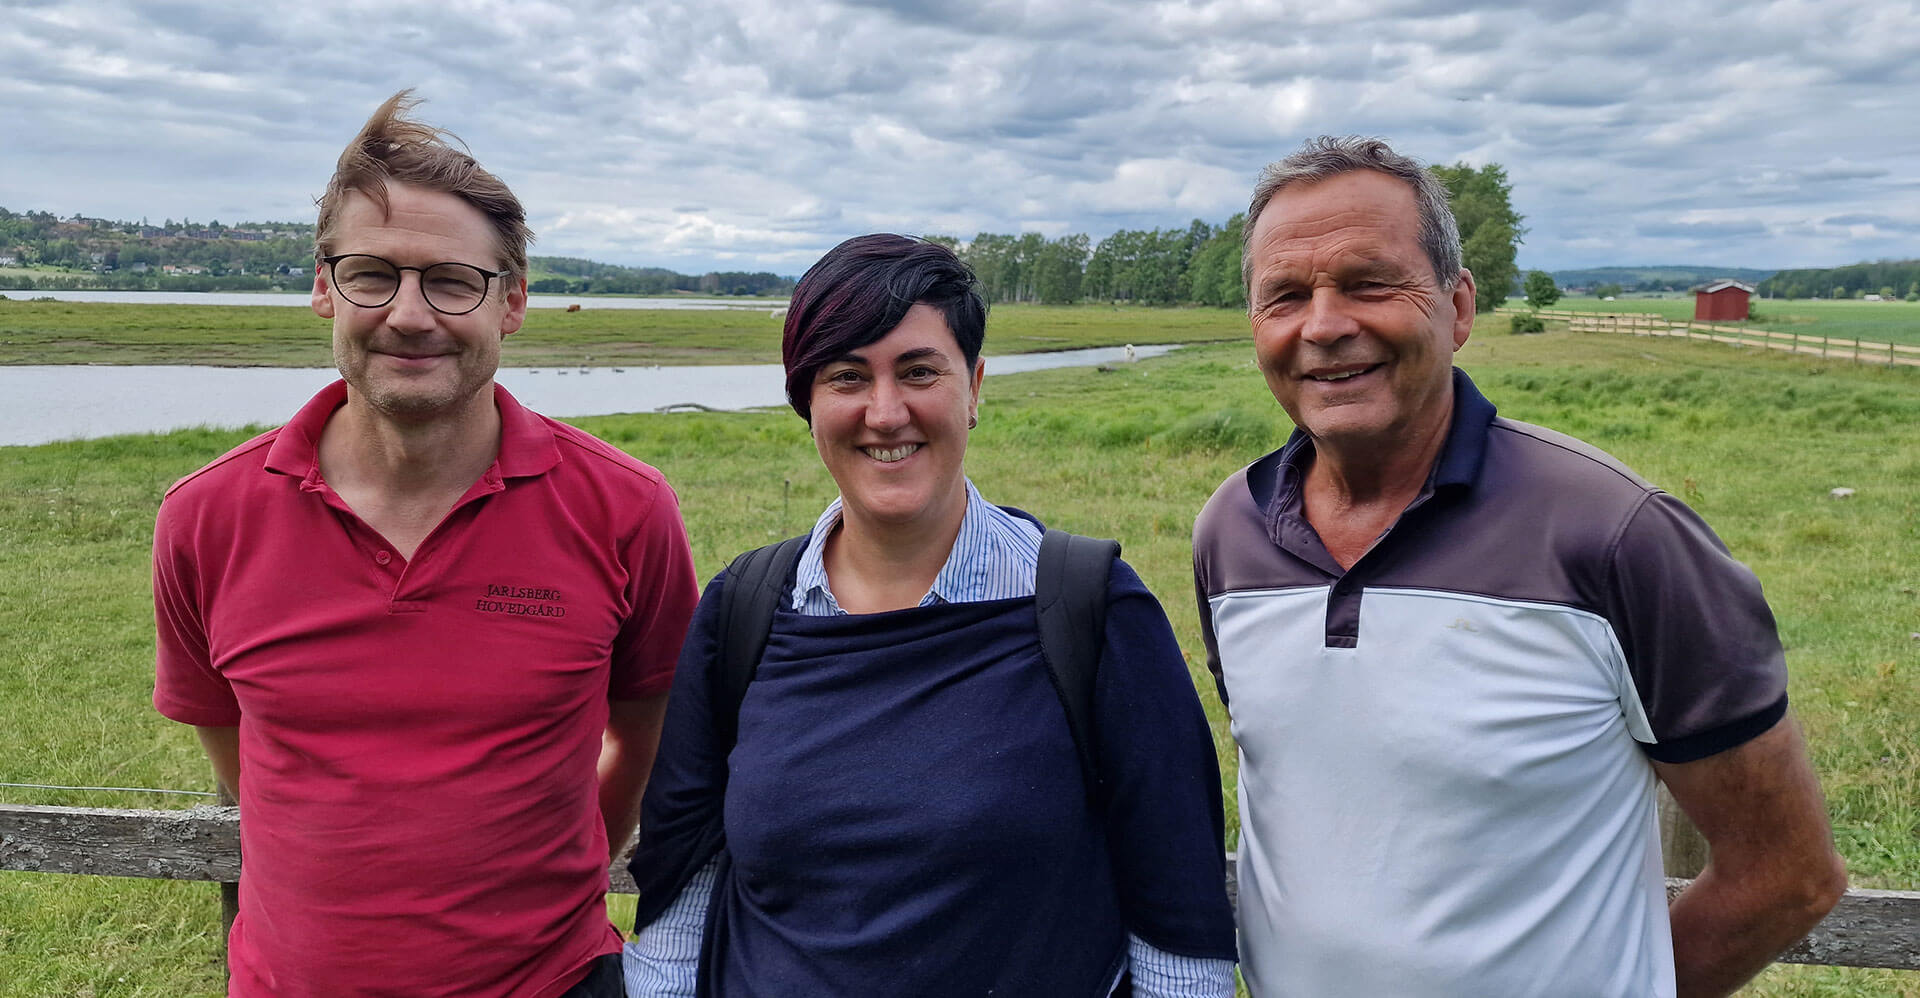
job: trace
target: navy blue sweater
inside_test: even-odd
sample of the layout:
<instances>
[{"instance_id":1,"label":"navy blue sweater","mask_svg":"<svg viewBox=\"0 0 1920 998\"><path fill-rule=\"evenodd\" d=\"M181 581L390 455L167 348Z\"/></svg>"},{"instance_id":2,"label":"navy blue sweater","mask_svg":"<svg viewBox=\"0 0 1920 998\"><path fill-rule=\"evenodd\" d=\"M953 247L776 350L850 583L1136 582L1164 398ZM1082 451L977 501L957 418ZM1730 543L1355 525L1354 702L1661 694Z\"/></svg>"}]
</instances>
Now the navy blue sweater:
<instances>
[{"instance_id":1,"label":"navy blue sweater","mask_svg":"<svg viewBox=\"0 0 1920 998\"><path fill-rule=\"evenodd\" d=\"M1117 561L1111 578L1106 640L1094 695L1102 788L1090 797L1043 660L1031 598L936 606L869 615L815 617L779 610L761 664L740 708L738 742L729 758L714 744L711 699L719 578L711 583L694 618L673 687L661 750L644 800L640 846L630 867L642 889L639 925L650 923L704 863L721 853L702 961L702 992L711 995L1102 995L1124 958L1127 932L1169 953L1232 960L1233 924L1223 885L1223 820L1211 736L1164 614L1129 567Z\"/></svg>"}]
</instances>

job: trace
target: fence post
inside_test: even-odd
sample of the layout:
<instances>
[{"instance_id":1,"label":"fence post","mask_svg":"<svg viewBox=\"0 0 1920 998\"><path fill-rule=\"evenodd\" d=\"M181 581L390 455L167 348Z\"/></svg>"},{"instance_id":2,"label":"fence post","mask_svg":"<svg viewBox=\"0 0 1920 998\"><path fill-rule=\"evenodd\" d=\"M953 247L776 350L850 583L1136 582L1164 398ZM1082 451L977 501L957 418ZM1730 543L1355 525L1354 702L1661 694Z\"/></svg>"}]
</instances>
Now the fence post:
<instances>
[{"instance_id":1,"label":"fence post","mask_svg":"<svg viewBox=\"0 0 1920 998\"><path fill-rule=\"evenodd\" d=\"M1706 868L1708 848L1705 838L1686 816L1663 783L1658 788L1658 819L1664 870L1667 877L1694 878Z\"/></svg>"}]
</instances>

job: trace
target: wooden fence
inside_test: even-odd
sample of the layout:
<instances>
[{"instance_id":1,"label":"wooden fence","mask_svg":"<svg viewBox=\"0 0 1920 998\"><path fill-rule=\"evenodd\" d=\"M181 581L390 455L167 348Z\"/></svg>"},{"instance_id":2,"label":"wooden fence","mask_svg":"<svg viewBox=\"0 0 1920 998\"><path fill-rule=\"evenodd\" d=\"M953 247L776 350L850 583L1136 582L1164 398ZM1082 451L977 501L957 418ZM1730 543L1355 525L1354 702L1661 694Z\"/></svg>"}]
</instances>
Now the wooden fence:
<instances>
[{"instance_id":1,"label":"wooden fence","mask_svg":"<svg viewBox=\"0 0 1920 998\"><path fill-rule=\"evenodd\" d=\"M1920 366L1920 345L1874 342L1790 332L1781 332L1741 325L1672 319L1645 313L1605 313L1547 309L1536 312L1543 318L1567 322L1573 332L1604 332L1710 341L1746 348L1766 349L1852 362ZM1526 314L1524 309L1501 307L1494 311L1503 314Z\"/></svg>"},{"instance_id":2,"label":"wooden fence","mask_svg":"<svg viewBox=\"0 0 1920 998\"><path fill-rule=\"evenodd\" d=\"M224 882L235 882L241 873L237 807L203 806L185 810L123 810L0 804L0 870ZM1781 957L1781 962L1920 971L1920 892L1850 889L1835 910L1806 938ZM620 863L609 871L614 892L635 893L634 884ZM1669 897L1686 887L1686 879L1668 878ZM1228 872L1230 892L1236 884L1231 865Z\"/></svg>"}]
</instances>

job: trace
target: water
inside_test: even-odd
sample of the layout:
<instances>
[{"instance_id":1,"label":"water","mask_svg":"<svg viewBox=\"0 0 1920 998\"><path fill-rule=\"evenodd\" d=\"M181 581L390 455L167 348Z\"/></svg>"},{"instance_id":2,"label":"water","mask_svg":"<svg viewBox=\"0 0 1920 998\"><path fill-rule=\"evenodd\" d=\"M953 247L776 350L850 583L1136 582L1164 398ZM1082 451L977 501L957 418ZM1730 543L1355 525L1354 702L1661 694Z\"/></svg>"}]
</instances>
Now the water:
<instances>
[{"instance_id":1,"label":"water","mask_svg":"<svg viewBox=\"0 0 1920 998\"><path fill-rule=\"evenodd\" d=\"M251 306L310 307L310 297L307 293L175 292L151 291L16 291L0 291L13 300L22 301L48 297L65 302L204 305L209 306ZM533 294L529 296L529 307L561 309L577 304L584 310L606 309L723 310L729 309L772 310L785 308L785 301L718 298L654 298L642 297Z\"/></svg>"},{"instance_id":2,"label":"water","mask_svg":"<svg viewBox=\"0 0 1920 998\"><path fill-rule=\"evenodd\" d=\"M173 430L197 426L230 427L280 425L308 398L338 377L333 369L172 366L47 365L0 367L0 445L34 445L59 440ZM785 405L784 374L780 364L607 368L505 368L496 378L526 406L552 417L570 417L663 410L683 406L730 410ZM1124 348L1114 347L987 357L989 376L1061 367L1124 363ZM1140 358L1162 355L1178 347L1159 345L1133 348Z\"/></svg>"}]
</instances>

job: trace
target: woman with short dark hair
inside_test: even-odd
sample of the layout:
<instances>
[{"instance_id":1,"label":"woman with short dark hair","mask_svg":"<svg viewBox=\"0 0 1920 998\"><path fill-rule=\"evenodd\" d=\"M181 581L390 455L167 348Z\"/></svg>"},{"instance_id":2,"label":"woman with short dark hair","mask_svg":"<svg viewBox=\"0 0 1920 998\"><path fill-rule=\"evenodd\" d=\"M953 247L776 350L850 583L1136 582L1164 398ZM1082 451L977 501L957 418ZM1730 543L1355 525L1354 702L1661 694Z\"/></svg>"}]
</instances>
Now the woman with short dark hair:
<instances>
[{"instance_id":1,"label":"woman with short dark hair","mask_svg":"<svg viewBox=\"0 0 1920 998\"><path fill-rule=\"evenodd\" d=\"M1030 515L985 503L962 469L970 431L977 423L986 309L971 271L944 246L904 237L872 234L840 244L803 276L788 310L783 347L788 394L841 493L806 537L745 556L707 586L681 656L631 869L641 890L637 940L626 949L628 995L1113 995L1232 995L1233 921L1224 892L1223 821L1212 739L1166 616L1132 570L1107 551L1084 568L1046 568L1041 549L1089 551L1087 539L1049 538ZM1077 592L1105 615L1103 627L1055 625L1035 596ZM765 585L776 594L757 616L746 596Z\"/></svg>"}]
</instances>

